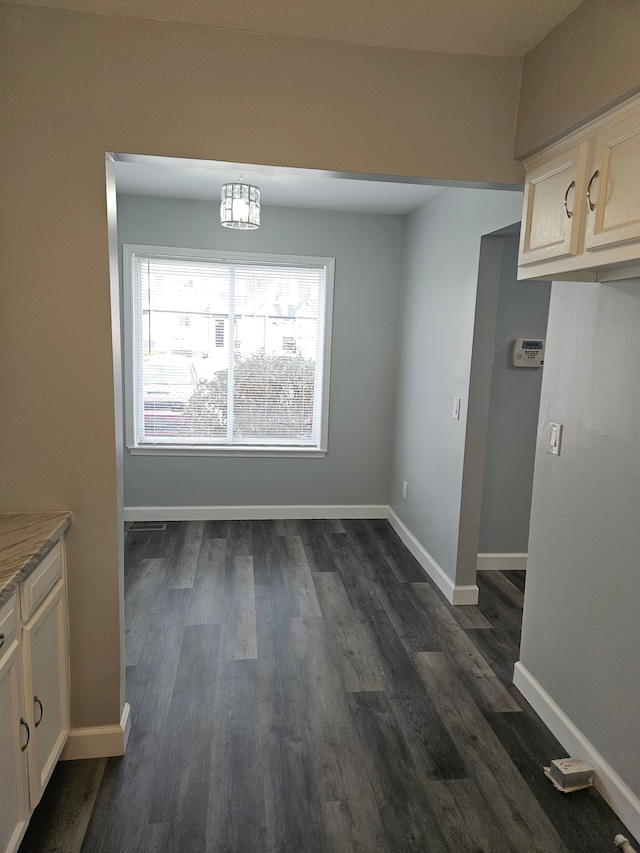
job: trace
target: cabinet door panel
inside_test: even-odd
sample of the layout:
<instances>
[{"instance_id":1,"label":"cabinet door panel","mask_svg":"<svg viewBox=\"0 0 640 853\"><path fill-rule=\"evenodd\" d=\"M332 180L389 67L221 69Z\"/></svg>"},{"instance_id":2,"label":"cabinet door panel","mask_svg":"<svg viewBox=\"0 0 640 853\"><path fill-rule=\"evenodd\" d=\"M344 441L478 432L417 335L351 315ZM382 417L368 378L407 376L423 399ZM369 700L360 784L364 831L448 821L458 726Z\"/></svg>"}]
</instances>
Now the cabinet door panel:
<instances>
[{"instance_id":1,"label":"cabinet door panel","mask_svg":"<svg viewBox=\"0 0 640 853\"><path fill-rule=\"evenodd\" d=\"M32 740L28 751L29 761L29 787L31 807L35 808L65 743L69 732L67 645L66 636L66 613L63 581L59 581L30 621L25 627L23 633L25 668L25 708L32 731Z\"/></svg>"},{"instance_id":2,"label":"cabinet door panel","mask_svg":"<svg viewBox=\"0 0 640 853\"><path fill-rule=\"evenodd\" d=\"M631 115L596 135L593 151L590 195L593 208L587 210L585 245L587 250L640 240L640 115Z\"/></svg>"},{"instance_id":3,"label":"cabinet door panel","mask_svg":"<svg viewBox=\"0 0 640 853\"><path fill-rule=\"evenodd\" d=\"M586 162L587 143L582 143L550 158L529 171L525 184L524 213L521 234L519 263L523 265L577 254L580 250L580 231L584 213L581 201L584 196L584 178Z\"/></svg>"},{"instance_id":4,"label":"cabinet door panel","mask_svg":"<svg viewBox=\"0 0 640 853\"><path fill-rule=\"evenodd\" d=\"M0 849L3 853L16 850L26 828L29 814L28 795L28 779L26 753L21 750L27 739L27 728L21 725L22 711L22 684L20 646L15 640L0 660Z\"/></svg>"}]
</instances>

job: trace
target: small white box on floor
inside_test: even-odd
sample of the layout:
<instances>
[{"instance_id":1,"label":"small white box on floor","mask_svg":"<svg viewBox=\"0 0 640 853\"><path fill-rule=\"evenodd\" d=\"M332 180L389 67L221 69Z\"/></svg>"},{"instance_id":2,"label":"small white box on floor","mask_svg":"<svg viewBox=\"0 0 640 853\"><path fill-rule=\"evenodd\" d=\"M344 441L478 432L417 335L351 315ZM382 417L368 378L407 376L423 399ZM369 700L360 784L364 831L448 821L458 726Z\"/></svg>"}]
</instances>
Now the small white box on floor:
<instances>
[{"instance_id":1,"label":"small white box on floor","mask_svg":"<svg viewBox=\"0 0 640 853\"><path fill-rule=\"evenodd\" d=\"M575 758L552 759L550 767L544 769L545 774L553 783L556 788L564 792L579 790L593 785L594 773L594 769L580 759Z\"/></svg>"}]
</instances>

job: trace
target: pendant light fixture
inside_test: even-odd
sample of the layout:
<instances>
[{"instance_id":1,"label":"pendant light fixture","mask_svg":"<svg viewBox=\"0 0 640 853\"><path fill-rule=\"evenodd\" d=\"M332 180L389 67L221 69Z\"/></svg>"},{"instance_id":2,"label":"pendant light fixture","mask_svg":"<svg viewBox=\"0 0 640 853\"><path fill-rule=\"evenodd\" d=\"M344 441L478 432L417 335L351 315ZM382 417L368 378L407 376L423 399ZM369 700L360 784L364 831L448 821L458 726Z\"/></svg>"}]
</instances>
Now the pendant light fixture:
<instances>
[{"instance_id":1,"label":"pendant light fixture","mask_svg":"<svg viewBox=\"0 0 640 853\"><path fill-rule=\"evenodd\" d=\"M221 225L225 227L240 230L253 230L258 228L260 224L260 191L258 187L243 183L241 174L238 182L228 183L222 186L220 212Z\"/></svg>"}]
</instances>

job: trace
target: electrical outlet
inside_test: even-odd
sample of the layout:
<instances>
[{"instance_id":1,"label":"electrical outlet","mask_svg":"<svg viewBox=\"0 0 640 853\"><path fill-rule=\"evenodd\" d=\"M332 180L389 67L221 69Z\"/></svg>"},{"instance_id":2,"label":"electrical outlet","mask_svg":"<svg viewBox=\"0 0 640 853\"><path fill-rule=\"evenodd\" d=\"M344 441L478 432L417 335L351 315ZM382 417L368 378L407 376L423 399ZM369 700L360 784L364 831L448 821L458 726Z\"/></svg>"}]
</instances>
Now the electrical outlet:
<instances>
[{"instance_id":1,"label":"electrical outlet","mask_svg":"<svg viewBox=\"0 0 640 853\"><path fill-rule=\"evenodd\" d=\"M402 495L403 499L407 500L408 494L408 482L404 480L402 487Z\"/></svg>"}]
</instances>

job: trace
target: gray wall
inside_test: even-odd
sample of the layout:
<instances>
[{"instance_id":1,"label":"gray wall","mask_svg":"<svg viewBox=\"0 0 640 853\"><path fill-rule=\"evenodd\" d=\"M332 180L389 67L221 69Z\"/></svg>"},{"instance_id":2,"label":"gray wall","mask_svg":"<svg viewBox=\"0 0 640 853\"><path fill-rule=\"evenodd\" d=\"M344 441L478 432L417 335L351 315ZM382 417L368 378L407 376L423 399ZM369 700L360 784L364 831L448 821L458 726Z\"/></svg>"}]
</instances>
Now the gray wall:
<instances>
[{"instance_id":1,"label":"gray wall","mask_svg":"<svg viewBox=\"0 0 640 853\"><path fill-rule=\"evenodd\" d=\"M638 615L640 611L640 526L638 519L640 476L640 415L638 331L640 327L640 279L618 284L553 283L549 317L547 358L543 381L532 507L527 580L520 661L633 791L640 795L640 767L637 748L640 743ZM546 426L549 420L564 423L562 454L556 458L545 452Z\"/></svg>"},{"instance_id":2,"label":"gray wall","mask_svg":"<svg viewBox=\"0 0 640 853\"><path fill-rule=\"evenodd\" d=\"M406 219L405 230L402 309L399 334L396 412L390 506L451 579L458 584L472 584L475 579L475 562L458 572L458 550L466 431L473 425L467 425L467 406L482 236L520 220L522 196L518 193L456 189L448 189ZM460 421L452 418L453 396L463 398ZM410 483L408 501L402 499L402 481ZM488 346L492 347L494 327L489 323L491 337Z\"/></svg>"},{"instance_id":3,"label":"gray wall","mask_svg":"<svg viewBox=\"0 0 640 853\"><path fill-rule=\"evenodd\" d=\"M262 224L258 232L234 232L220 227L217 203L163 199L122 195L118 199L118 242L336 257L328 454L321 459L132 456L124 450L125 507L143 506L319 505L388 504L396 346L400 293L402 217L282 209L263 206Z\"/></svg>"},{"instance_id":4,"label":"gray wall","mask_svg":"<svg viewBox=\"0 0 640 853\"><path fill-rule=\"evenodd\" d=\"M511 366L512 342L517 337L545 337L550 295L550 283L517 281L518 235L503 239L487 434L478 551L485 553L525 553L527 549L539 404L543 369L519 369Z\"/></svg>"}]
</instances>

